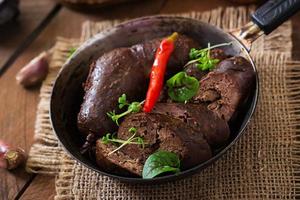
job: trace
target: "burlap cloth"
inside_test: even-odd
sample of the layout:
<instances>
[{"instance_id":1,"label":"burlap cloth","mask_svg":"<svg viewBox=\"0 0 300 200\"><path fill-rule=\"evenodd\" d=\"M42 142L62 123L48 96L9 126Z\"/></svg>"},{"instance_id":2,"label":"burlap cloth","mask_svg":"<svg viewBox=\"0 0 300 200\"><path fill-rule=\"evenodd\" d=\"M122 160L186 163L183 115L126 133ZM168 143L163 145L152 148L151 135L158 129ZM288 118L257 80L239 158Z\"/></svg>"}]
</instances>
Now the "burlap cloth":
<instances>
[{"instance_id":1,"label":"burlap cloth","mask_svg":"<svg viewBox=\"0 0 300 200\"><path fill-rule=\"evenodd\" d=\"M107 21L98 23L90 22L84 22L82 29L82 39L69 39L59 38L55 46L49 75L43 84L40 95L41 99L38 107L35 137L36 141L31 149L27 166L29 171L37 173L52 174L56 176L56 199L151 199L235 199L296 199L299 194L299 171L300 159L299 155L300 143L296 140L299 135L299 129L297 125L300 119L300 92L299 88L300 80L300 63L289 61L291 56L291 23L287 22L276 31L269 36L260 38L255 44L251 53L257 64L260 80L260 98L255 114L241 139L220 159L208 168L189 178L166 184L147 186L126 184L93 172L69 157L62 149L53 133L49 120L49 98L55 76L67 58L69 49L104 29L110 27L120 21ZM188 13L183 15L202 20L218 26L227 31L241 26L248 21L249 8L223 8L201 13Z\"/></svg>"}]
</instances>

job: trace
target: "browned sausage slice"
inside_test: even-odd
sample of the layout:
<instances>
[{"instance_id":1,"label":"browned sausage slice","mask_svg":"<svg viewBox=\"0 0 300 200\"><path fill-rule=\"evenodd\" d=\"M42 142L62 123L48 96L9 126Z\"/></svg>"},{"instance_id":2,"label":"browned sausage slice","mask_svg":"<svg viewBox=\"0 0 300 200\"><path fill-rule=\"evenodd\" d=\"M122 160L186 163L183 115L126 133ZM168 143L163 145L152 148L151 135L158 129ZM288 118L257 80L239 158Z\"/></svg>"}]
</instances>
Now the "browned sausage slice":
<instances>
[{"instance_id":1,"label":"browned sausage slice","mask_svg":"<svg viewBox=\"0 0 300 200\"><path fill-rule=\"evenodd\" d=\"M197 104L167 103L157 103L153 111L155 113L164 114L175 118L180 120L196 130L199 134L203 134L205 138L210 145L215 147L223 145L228 139L230 134L230 130L228 125L226 121L220 118L213 112L207 109L206 105L202 104Z\"/></svg>"},{"instance_id":2,"label":"browned sausage slice","mask_svg":"<svg viewBox=\"0 0 300 200\"><path fill-rule=\"evenodd\" d=\"M128 145L116 152L110 155L107 154L116 147L115 147L110 144L107 145L98 140L96 146L96 154L97 162L99 166L108 170L111 168L115 169L119 169L119 173L125 170L126 171L140 176L142 173L143 166L147 158L158 149L176 153L179 157L181 161L181 169L188 169L209 159L212 155L211 150L203 135L191 128L186 124L177 119L164 115L152 113L148 114L142 113L136 113L138 114L133 114L127 117L120 127L118 133L118 138L126 140L133 134L128 131L131 127L135 127L137 131L136 135L144 138L146 146L143 150L141 146L132 144Z\"/></svg>"},{"instance_id":3,"label":"browned sausage slice","mask_svg":"<svg viewBox=\"0 0 300 200\"><path fill-rule=\"evenodd\" d=\"M245 101L252 89L254 84L255 77L255 73L250 62L244 58L239 56L235 56L222 61L217 67L216 69L206 75L200 82L200 88L197 95L194 98L195 101L209 102L208 108L217 114L221 118L229 121L233 115L237 110L238 106Z\"/></svg>"}]
</instances>

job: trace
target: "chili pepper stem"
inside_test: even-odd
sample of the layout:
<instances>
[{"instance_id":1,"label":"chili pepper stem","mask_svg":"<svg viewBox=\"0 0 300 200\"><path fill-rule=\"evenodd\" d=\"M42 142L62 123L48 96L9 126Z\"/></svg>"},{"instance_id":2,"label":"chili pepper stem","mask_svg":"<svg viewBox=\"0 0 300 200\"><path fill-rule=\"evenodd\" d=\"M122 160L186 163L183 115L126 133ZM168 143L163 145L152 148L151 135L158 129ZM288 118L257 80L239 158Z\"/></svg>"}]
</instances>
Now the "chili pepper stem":
<instances>
[{"instance_id":1,"label":"chili pepper stem","mask_svg":"<svg viewBox=\"0 0 300 200\"><path fill-rule=\"evenodd\" d=\"M177 39L178 35L178 33L177 32L173 32L175 33L171 33L173 34L171 35L166 39L173 42Z\"/></svg>"}]
</instances>

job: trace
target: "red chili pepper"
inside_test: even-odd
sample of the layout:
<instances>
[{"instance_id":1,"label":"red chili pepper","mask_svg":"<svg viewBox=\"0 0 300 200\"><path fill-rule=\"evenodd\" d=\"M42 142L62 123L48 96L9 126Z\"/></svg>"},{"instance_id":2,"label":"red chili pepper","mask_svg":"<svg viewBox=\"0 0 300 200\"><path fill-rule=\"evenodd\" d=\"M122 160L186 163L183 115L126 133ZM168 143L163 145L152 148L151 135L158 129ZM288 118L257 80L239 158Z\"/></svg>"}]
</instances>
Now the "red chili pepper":
<instances>
[{"instance_id":1,"label":"red chili pepper","mask_svg":"<svg viewBox=\"0 0 300 200\"><path fill-rule=\"evenodd\" d=\"M144 112L151 112L155 104L158 99L163 86L163 83L166 69L169 58L174 49L174 43L177 37L178 37L178 33L174 32L172 35L167 38L163 39L158 49L157 48L155 59L152 68L150 76L150 81L144 106L143 109Z\"/></svg>"}]
</instances>

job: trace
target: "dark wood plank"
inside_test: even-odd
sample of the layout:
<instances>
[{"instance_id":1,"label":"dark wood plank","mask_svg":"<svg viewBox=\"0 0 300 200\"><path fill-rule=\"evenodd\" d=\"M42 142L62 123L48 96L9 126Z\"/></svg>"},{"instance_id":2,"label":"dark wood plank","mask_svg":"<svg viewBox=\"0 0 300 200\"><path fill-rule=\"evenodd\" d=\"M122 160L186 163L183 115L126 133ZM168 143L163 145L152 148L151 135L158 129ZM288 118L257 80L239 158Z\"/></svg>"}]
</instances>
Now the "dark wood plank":
<instances>
[{"instance_id":1,"label":"dark wood plank","mask_svg":"<svg viewBox=\"0 0 300 200\"><path fill-rule=\"evenodd\" d=\"M41 199L46 200L50 200L54 199L55 193L55 184L54 186L55 177L51 176L42 175L38 175L30 185L30 187L28 187L26 191L21 197L22 200L36 200Z\"/></svg>"},{"instance_id":2,"label":"dark wood plank","mask_svg":"<svg viewBox=\"0 0 300 200\"><path fill-rule=\"evenodd\" d=\"M21 0L20 3L20 9L21 13L19 17L15 23L11 23L10 25L5 27L5 29L1 29L0 34L0 68L2 68L8 60L12 60L7 64L12 63L13 59L10 59L13 54L18 48L22 42L26 41L26 39L48 14L55 5L54 1L47 0L43 1Z\"/></svg>"},{"instance_id":3,"label":"dark wood plank","mask_svg":"<svg viewBox=\"0 0 300 200\"><path fill-rule=\"evenodd\" d=\"M34 91L26 92L15 84L15 76L16 70L10 72L12 75L0 78L0 88L1 86L0 95L1 100L0 107L1 110L0 115L0 130L1 138L11 144L28 150L30 146L30 140L31 142L34 128L35 109L37 104L38 91ZM0 66L6 61L19 45L35 28L48 13L52 9L55 4L53 1L38 1L22 0L20 3L21 14L18 23L2 32L0 36ZM0 199L13 199L23 187L31 178L22 168L9 172L4 170L0 170ZM25 60L16 64L20 66L26 63Z\"/></svg>"},{"instance_id":4,"label":"dark wood plank","mask_svg":"<svg viewBox=\"0 0 300 200\"><path fill-rule=\"evenodd\" d=\"M60 11L61 5L58 4L53 7L53 8L38 25L18 46L6 60L0 68L0 78L5 72L13 63L24 50L33 42L40 33L48 24L56 14Z\"/></svg>"},{"instance_id":5,"label":"dark wood plank","mask_svg":"<svg viewBox=\"0 0 300 200\"><path fill-rule=\"evenodd\" d=\"M296 15L292 17L292 21L293 31L292 35L293 45L293 59L298 60L300 60L300 29L300 13L297 13Z\"/></svg>"}]
</instances>

